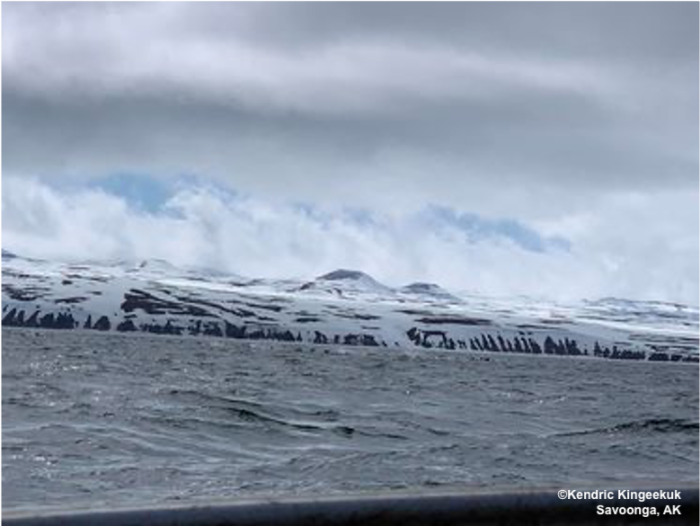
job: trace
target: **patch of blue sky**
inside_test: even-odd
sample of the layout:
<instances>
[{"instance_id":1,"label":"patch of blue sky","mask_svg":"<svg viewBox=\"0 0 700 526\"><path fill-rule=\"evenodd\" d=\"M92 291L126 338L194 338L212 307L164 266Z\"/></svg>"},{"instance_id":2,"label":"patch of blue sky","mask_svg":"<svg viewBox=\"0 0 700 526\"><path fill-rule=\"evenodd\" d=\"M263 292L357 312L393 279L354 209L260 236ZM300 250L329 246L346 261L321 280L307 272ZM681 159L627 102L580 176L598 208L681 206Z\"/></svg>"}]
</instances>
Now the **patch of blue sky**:
<instances>
[{"instance_id":1,"label":"patch of blue sky","mask_svg":"<svg viewBox=\"0 0 700 526\"><path fill-rule=\"evenodd\" d=\"M307 202L295 201L290 205L293 210L299 214L325 227L329 226L333 218L331 214L317 206Z\"/></svg>"},{"instance_id":2,"label":"patch of blue sky","mask_svg":"<svg viewBox=\"0 0 700 526\"><path fill-rule=\"evenodd\" d=\"M432 205L427 207L423 215L434 228L438 229L446 225L458 228L464 232L470 240L477 242L487 240L506 239L529 251L538 252L546 252L552 250L558 250L569 251L571 247L569 241L559 236L543 236L533 229L516 220L507 218L501 219L488 219L473 213L458 212L450 208L436 205Z\"/></svg>"},{"instance_id":3,"label":"patch of blue sky","mask_svg":"<svg viewBox=\"0 0 700 526\"><path fill-rule=\"evenodd\" d=\"M370 210L363 208L351 206L347 206L342 209L343 218L353 224L363 228L373 228L378 229L385 225L375 214L373 214Z\"/></svg>"},{"instance_id":4,"label":"patch of blue sky","mask_svg":"<svg viewBox=\"0 0 700 526\"><path fill-rule=\"evenodd\" d=\"M172 197L181 191L188 190L204 189L215 192L219 197L225 200L234 200L240 195L233 190L225 186L192 174L182 174L175 177L163 178L146 174L127 172L120 172L91 180L86 184L87 188L98 189L107 193L124 199L130 208L152 214L167 215L178 215L176 210L171 207L167 206Z\"/></svg>"},{"instance_id":5,"label":"patch of blue sky","mask_svg":"<svg viewBox=\"0 0 700 526\"><path fill-rule=\"evenodd\" d=\"M108 194L120 197L132 208L152 213L157 213L162 211L165 204L173 194L173 188L172 184L158 178L141 174L124 172L111 174L107 176L89 181L86 187L101 190Z\"/></svg>"}]
</instances>

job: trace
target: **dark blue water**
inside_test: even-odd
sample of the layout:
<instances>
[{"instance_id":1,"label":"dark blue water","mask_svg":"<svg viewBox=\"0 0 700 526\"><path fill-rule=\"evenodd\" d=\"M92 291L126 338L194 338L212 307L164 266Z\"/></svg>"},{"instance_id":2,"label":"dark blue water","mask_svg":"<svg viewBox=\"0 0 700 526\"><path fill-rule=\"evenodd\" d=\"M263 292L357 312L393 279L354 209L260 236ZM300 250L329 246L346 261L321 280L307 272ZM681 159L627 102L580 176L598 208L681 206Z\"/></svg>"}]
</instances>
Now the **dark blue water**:
<instances>
[{"instance_id":1,"label":"dark blue water","mask_svg":"<svg viewBox=\"0 0 700 526\"><path fill-rule=\"evenodd\" d=\"M129 506L256 494L327 494L359 490L411 488L570 486L575 483L698 482L698 367L684 364L657 364L533 356L483 356L472 353L319 347L202 339L3 329L3 504L5 509L63 506Z\"/></svg>"}]
</instances>

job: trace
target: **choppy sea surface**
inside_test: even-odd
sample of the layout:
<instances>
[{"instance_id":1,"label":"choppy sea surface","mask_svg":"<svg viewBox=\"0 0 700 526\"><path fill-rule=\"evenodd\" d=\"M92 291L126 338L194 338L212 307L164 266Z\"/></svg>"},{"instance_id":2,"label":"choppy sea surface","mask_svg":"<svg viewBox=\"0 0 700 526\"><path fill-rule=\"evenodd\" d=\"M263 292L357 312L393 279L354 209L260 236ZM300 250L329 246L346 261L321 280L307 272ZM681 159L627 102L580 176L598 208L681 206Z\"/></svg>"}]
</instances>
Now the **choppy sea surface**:
<instances>
[{"instance_id":1,"label":"choppy sea surface","mask_svg":"<svg viewBox=\"0 0 700 526\"><path fill-rule=\"evenodd\" d=\"M45 507L136 506L258 494L330 494L359 490L420 488L569 486L583 484L698 482L698 366L550 357L484 355L458 351L364 349L200 339L12 329L2 329L2 488L4 509L40 509Z\"/></svg>"}]
</instances>

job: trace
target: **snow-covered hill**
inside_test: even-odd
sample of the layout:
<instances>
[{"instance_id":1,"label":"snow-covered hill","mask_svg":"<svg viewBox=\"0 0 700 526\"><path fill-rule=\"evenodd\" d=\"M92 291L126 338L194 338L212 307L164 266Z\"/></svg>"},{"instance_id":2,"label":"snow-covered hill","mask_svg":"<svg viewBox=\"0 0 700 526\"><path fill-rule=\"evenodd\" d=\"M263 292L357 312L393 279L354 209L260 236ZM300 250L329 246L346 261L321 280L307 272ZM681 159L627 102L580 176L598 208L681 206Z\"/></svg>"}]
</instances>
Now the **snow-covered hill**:
<instances>
[{"instance_id":1,"label":"snow-covered hill","mask_svg":"<svg viewBox=\"0 0 700 526\"><path fill-rule=\"evenodd\" d=\"M24 258L3 250L2 256L3 326L129 332L306 342L323 344L458 349L470 352L492 352L565 355L656 361L698 361L698 309L678 304L631 301L611 298L568 305L535 302L526 298L502 299L454 294L434 284L416 283L395 289L382 284L363 272L342 269L325 274L311 281L255 279L198 269L182 269L160 260L69 264Z\"/></svg>"}]
</instances>

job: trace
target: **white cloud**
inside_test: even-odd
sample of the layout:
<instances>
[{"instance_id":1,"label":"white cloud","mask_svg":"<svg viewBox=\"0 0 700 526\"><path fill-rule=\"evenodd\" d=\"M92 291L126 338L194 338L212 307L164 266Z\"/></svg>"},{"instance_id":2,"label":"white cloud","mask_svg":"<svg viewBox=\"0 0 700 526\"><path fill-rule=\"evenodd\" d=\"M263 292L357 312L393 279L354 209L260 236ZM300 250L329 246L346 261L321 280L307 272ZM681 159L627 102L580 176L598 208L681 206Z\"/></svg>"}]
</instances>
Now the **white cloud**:
<instances>
[{"instance_id":1,"label":"white cloud","mask_svg":"<svg viewBox=\"0 0 700 526\"><path fill-rule=\"evenodd\" d=\"M350 212L310 210L302 206L282 205L250 197L233 196L216 188L194 185L179 188L161 212L155 213L133 210L122 198L92 189L57 190L35 179L4 178L3 247L28 256L65 259L162 258L181 265L203 265L255 277L312 277L340 267L362 269L389 285L399 285L416 280L437 282L454 290L470 290L490 294L524 294L565 299L619 295L624 297L679 300L697 304L697 235L677 236L677 224L690 218L659 216L653 226L642 222L651 203L646 197L622 198L591 215L572 218L568 225L539 225L546 234L569 235L573 249L538 252L525 249L507 236L492 235L471 241L459 227L445 223L437 226L420 214L374 214L363 219ZM627 235L634 224L648 228L644 236Z\"/></svg>"}]
</instances>

